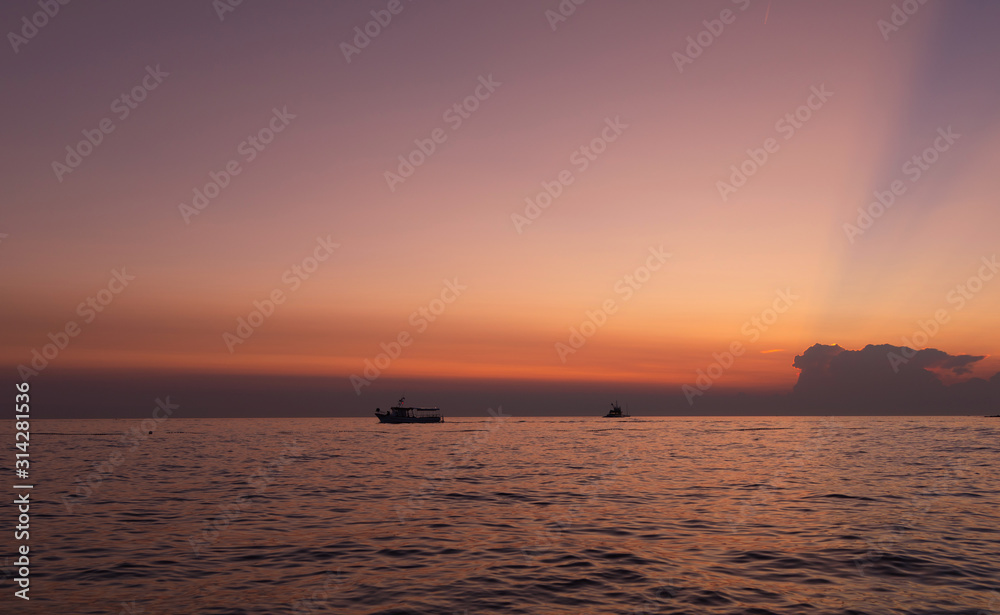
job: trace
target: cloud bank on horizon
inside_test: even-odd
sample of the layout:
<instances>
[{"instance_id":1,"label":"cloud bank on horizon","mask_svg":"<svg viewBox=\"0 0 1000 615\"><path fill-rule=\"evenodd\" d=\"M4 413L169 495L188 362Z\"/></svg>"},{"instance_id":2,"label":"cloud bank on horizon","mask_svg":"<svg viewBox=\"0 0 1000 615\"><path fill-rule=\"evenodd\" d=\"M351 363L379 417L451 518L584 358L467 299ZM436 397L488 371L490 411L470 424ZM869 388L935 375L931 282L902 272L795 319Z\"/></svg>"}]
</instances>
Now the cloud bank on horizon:
<instances>
[{"instance_id":1,"label":"cloud bank on horizon","mask_svg":"<svg viewBox=\"0 0 1000 615\"><path fill-rule=\"evenodd\" d=\"M868 345L860 350L847 350L838 345L829 345L816 343L795 358L792 366L801 370L791 398L802 409L827 409L842 412L930 411L953 412L960 409L977 411L995 408L1000 401L1000 371L988 379L976 377L946 384L941 376L966 376L972 373L974 366L987 357L967 354L953 355L935 348L916 349L888 344Z\"/></svg>"}]
</instances>

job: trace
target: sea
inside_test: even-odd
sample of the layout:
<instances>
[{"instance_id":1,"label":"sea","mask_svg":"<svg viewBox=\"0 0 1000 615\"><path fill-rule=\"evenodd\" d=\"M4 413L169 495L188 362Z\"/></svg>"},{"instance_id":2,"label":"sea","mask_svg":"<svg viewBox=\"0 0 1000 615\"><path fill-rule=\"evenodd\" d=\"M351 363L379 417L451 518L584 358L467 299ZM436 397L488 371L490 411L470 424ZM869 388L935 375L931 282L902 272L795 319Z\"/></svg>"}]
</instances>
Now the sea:
<instances>
[{"instance_id":1,"label":"sea","mask_svg":"<svg viewBox=\"0 0 1000 615\"><path fill-rule=\"evenodd\" d=\"M1000 419L980 417L587 417L521 417L504 410L475 417L448 417L442 424L382 425L373 418L50 420L31 421L30 600L17 599L13 506L5 506L1 612L12 613L148 615L193 613L441 615L512 614L935 614L1000 615Z\"/></svg>"}]
</instances>

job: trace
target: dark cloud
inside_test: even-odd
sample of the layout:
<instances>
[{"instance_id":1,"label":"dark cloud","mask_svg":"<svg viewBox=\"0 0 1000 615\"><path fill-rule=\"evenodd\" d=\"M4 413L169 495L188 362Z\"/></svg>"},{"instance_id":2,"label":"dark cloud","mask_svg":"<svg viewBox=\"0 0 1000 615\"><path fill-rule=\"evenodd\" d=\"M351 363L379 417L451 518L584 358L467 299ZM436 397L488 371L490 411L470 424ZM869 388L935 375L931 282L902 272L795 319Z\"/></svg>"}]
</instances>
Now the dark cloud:
<instances>
[{"instance_id":1,"label":"dark cloud","mask_svg":"<svg viewBox=\"0 0 1000 615\"><path fill-rule=\"evenodd\" d=\"M985 358L985 356L961 355L948 357L940 366L945 369L949 369L956 374L964 374L971 373L970 365Z\"/></svg>"},{"instance_id":2,"label":"dark cloud","mask_svg":"<svg viewBox=\"0 0 1000 615\"><path fill-rule=\"evenodd\" d=\"M851 413L918 412L954 412L966 409L972 413L989 407L1000 398L1000 379L995 376L989 381L976 378L950 386L944 384L934 370L949 371L957 375L970 374L974 365L986 357L969 355L952 355L939 349L929 348L918 350L885 344L867 346L860 350L847 350L837 345L815 344L794 359L793 366L801 370L792 399L806 407Z\"/></svg>"},{"instance_id":3,"label":"dark cloud","mask_svg":"<svg viewBox=\"0 0 1000 615\"><path fill-rule=\"evenodd\" d=\"M971 373L970 365L985 358L985 356L961 355L951 355L941 350L930 348L917 351L904 347L889 347L888 355L891 366L908 364L911 368L936 369L949 370L958 375Z\"/></svg>"}]
</instances>

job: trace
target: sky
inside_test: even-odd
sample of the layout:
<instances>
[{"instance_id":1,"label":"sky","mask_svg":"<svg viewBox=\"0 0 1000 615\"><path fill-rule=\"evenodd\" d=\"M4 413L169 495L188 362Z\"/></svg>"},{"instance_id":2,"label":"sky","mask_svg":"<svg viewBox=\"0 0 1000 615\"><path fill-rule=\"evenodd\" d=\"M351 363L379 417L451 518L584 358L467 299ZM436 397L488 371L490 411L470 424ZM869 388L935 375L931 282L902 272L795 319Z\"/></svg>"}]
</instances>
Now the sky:
<instances>
[{"instance_id":1,"label":"sky","mask_svg":"<svg viewBox=\"0 0 1000 615\"><path fill-rule=\"evenodd\" d=\"M395 400L404 388L422 393L412 401L471 409L507 401L534 413L583 411L632 394L650 411L707 412L706 399L790 393L802 374L796 359L815 344L859 351L869 345L940 350L952 357L978 357L957 372L940 361L921 364L946 386L1000 371L997 264L1000 48L995 32L1000 6L987 2L758 1L498 2L204 2L67 4L50 17L37 2L18 0L0 8L7 46L0 54L3 83L0 164L4 188L0 221L0 363L50 396L52 417L115 412L171 391L187 396L194 414L269 412L285 392L293 413L362 413Z\"/></svg>"}]
</instances>

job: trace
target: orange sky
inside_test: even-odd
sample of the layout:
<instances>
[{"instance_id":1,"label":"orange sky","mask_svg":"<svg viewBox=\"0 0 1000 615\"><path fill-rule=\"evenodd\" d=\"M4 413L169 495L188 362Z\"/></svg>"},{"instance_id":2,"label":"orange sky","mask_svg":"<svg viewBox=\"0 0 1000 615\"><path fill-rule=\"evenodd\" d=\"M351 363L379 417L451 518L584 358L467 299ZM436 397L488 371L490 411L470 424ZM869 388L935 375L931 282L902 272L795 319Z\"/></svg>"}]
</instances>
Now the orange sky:
<instances>
[{"instance_id":1,"label":"orange sky","mask_svg":"<svg viewBox=\"0 0 1000 615\"><path fill-rule=\"evenodd\" d=\"M619 381L683 385L736 341L747 348L719 380L720 389L788 389L798 376L791 359L816 341L857 349L869 343L901 344L941 309L949 319L925 344L956 354L992 355L1000 345L996 319L1000 282L983 279L961 302L954 295L997 251L998 85L982 75L999 44L955 26L973 18L959 9L928 3L885 40L877 23L890 17L892 2L842 2L823 5L774 2L764 26L765 2L585 4L552 31L542 3L410 4L348 64L340 48L381 4L351 6L243 7L220 22L209 9L130 8L113 16L66 14L2 64L14 84L3 138L4 212L0 230L0 275L4 290L0 362L23 366L72 320L81 331L50 363L59 367L328 375L347 380L403 332L413 339L383 371L397 377ZM57 180L51 164L106 116L116 127L74 171ZM117 119L108 104L158 64L169 74L126 119ZM897 179L907 188L892 207L852 242L843 227ZM241 169L205 208L185 221L179 208L233 159ZM721 199L718 183L771 138L777 147L744 186ZM410 177L390 189L385 174L437 129L444 139ZM734 19L681 73L674 57L727 8ZM135 277L91 322L77 309L122 268ZM520 233L512 217L568 170L574 180ZM285 299L243 343L227 345L225 336L277 289ZM950 127L958 136L915 181L904 165ZM571 345L571 331L611 300L615 309L579 349L561 356L557 343ZM271 123L275 107L294 116L251 161L240 143ZM441 297L447 279L466 286L424 330L412 314ZM794 132L778 122L823 89L831 93ZM340 245L307 277L294 273L326 237ZM797 296L766 330L751 319L764 317L780 291ZM651 248L671 254L641 284L625 280L649 263ZM609 133L615 118L623 127L588 160L578 149ZM460 125L448 109L479 93ZM69 54L95 36L107 36L107 45ZM992 356L975 369L990 376L1000 365Z\"/></svg>"}]
</instances>

